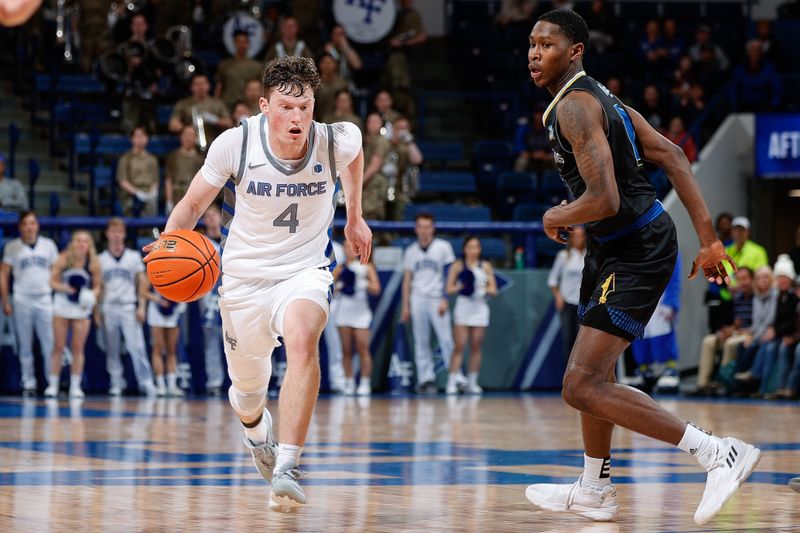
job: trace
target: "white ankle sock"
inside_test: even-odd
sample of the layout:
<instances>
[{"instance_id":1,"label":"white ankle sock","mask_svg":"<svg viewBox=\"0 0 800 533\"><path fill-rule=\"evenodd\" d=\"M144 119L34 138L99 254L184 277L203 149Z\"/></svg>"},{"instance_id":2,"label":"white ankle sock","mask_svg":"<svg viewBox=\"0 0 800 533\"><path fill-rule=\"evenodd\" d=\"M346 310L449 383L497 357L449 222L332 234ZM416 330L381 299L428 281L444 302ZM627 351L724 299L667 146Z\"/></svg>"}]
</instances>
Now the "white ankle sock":
<instances>
[{"instance_id":1,"label":"white ankle sock","mask_svg":"<svg viewBox=\"0 0 800 533\"><path fill-rule=\"evenodd\" d=\"M371 378L369 377L364 377L362 376L360 380L359 387L371 387Z\"/></svg>"},{"instance_id":2,"label":"white ankle sock","mask_svg":"<svg viewBox=\"0 0 800 533\"><path fill-rule=\"evenodd\" d=\"M51 374L48 378L48 385L51 386L58 388L60 380L60 375L58 374Z\"/></svg>"},{"instance_id":3,"label":"white ankle sock","mask_svg":"<svg viewBox=\"0 0 800 533\"><path fill-rule=\"evenodd\" d=\"M278 447L278 451L275 468L275 472L279 471L281 467L291 460L294 460L295 464L299 464L300 456L304 447L295 445L279 443Z\"/></svg>"},{"instance_id":4,"label":"white ankle sock","mask_svg":"<svg viewBox=\"0 0 800 533\"><path fill-rule=\"evenodd\" d=\"M167 386L169 389L173 389L177 388L177 377L175 373L167 373L166 376Z\"/></svg>"},{"instance_id":5,"label":"white ankle sock","mask_svg":"<svg viewBox=\"0 0 800 533\"><path fill-rule=\"evenodd\" d=\"M157 387L162 389L165 388L165 378L163 374L161 375L157 375L155 379Z\"/></svg>"},{"instance_id":6,"label":"white ankle sock","mask_svg":"<svg viewBox=\"0 0 800 533\"><path fill-rule=\"evenodd\" d=\"M450 372L448 376L448 386L453 385L455 385L458 381L459 376L459 372Z\"/></svg>"},{"instance_id":7,"label":"white ankle sock","mask_svg":"<svg viewBox=\"0 0 800 533\"><path fill-rule=\"evenodd\" d=\"M472 373L472 372L468 374L469 386L474 387L478 385L478 373Z\"/></svg>"},{"instance_id":8,"label":"white ankle sock","mask_svg":"<svg viewBox=\"0 0 800 533\"><path fill-rule=\"evenodd\" d=\"M262 416L258 424L254 427L250 428L243 425L244 432L246 436L253 444L258 445L264 444L267 440L267 426L262 413Z\"/></svg>"},{"instance_id":9,"label":"white ankle sock","mask_svg":"<svg viewBox=\"0 0 800 533\"><path fill-rule=\"evenodd\" d=\"M716 444L716 438L691 423L688 423L684 434L678 445L679 449L684 451L695 457L702 467L707 470L713 462L716 456L717 447Z\"/></svg>"},{"instance_id":10,"label":"white ankle sock","mask_svg":"<svg viewBox=\"0 0 800 533\"><path fill-rule=\"evenodd\" d=\"M81 374L71 374L70 379L70 388L73 389L80 389L81 387L81 378L82 378Z\"/></svg>"},{"instance_id":11,"label":"white ankle sock","mask_svg":"<svg viewBox=\"0 0 800 533\"><path fill-rule=\"evenodd\" d=\"M610 456L605 458L594 458L584 454L584 470L581 485L601 490L605 486L611 484L610 473Z\"/></svg>"}]
</instances>

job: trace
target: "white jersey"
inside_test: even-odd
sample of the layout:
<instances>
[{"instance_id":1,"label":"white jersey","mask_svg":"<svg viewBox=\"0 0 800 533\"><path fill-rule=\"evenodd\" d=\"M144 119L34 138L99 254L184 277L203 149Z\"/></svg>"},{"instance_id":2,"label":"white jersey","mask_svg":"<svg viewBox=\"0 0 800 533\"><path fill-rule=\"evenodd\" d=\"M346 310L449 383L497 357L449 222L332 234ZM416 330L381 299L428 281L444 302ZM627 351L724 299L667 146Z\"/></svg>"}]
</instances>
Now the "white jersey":
<instances>
[{"instance_id":1,"label":"white jersey","mask_svg":"<svg viewBox=\"0 0 800 533\"><path fill-rule=\"evenodd\" d=\"M230 129L221 134L212 144L202 169L203 178L214 187L225 187L225 200L223 206L223 243L222 272L228 276L241 279L286 279L304 270L329 266L333 263L333 250L329 233L334 213L333 201L338 171L346 167L357 157L362 145L360 130L354 124L343 122L330 125L312 122L308 138L308 148L303 159L297 162L280 161L269 146L266 114L245 119L240 127Z\"/></svg>"},{"instance_id":2,"label":"white jersey","mask_svg":"<svg viewBox=\"0 0 800 533\"><path fill-rule=\"evenodd\" d=\"M130 249L125 249L119 258L112 255L110 251L106 250L99 255L99 260L102 274L103 288L103 306L133 304L137 303L136 282L138 274L145 271L144 264L140 253Z\"/></svg>"},{"instance_id":3,"label":"white jersey","mask_svg":"<svg viewBox=\"0 0 800 533\"><path fill-rule=\"evenodd\" d=\"M417 241L405 250L403 260L404 270L412 273L411 296L418 297L440 298L444 296L444 268L455 261L453 249L449 242L435 237L424 251Z\"/></svg>"},{"instance_id":4,"label":"white jersey","mask_svg":"<svg viewBox=\"0 0 800 533\"><path fill-rule=\"evenodd\" d=\"M25 243L21 238L17 238L7 243L3 253L2 262L11 266L11 270L14 278L14 293L17 297L21 296L36 297L52 294L52 289L50 285L51 268L58 257L58 248L51 239L39 236L32 247Z\"/></svg>"}]
</instances>

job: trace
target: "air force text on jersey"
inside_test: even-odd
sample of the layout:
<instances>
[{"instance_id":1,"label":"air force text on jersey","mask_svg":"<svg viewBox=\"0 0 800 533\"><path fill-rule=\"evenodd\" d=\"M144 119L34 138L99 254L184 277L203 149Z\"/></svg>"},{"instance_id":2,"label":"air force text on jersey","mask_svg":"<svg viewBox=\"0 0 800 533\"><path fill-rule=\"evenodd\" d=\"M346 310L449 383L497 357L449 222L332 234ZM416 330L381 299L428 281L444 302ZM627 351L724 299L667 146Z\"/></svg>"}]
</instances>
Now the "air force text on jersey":
<instances>
[{"instance_id":1,"label":"air force text on jersey","mask_svg":"<svg viewBox=\"0 0 800 533\"><path fill-rule=\"evenodd\" d=\"M327 182L323 181L306 183L280 183L274 184L269 182L257 181L249 181L246 192L255 196L278 197L307 197L327 194Z\"/></svg>"}]
</instances>

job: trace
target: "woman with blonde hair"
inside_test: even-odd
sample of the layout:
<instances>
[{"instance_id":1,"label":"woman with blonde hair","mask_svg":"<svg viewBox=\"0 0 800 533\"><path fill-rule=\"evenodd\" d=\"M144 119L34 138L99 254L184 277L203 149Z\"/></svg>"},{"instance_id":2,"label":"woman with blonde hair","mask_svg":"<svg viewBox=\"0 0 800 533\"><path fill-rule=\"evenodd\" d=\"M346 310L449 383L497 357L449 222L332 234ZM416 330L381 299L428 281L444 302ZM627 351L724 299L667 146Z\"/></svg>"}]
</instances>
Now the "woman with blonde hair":
<instances>
[{"instance_id":1,"label":"woman with blonde hair","mask_svg":"<svg viewBox=\"0 0 800 533\"><path fill-rule=\"evenodd\" d=\"M78 230L72 233L71 241L65 250L60 253L51 270L50 284L55 292L53 311L54 344L51 359L49 383L45 393L45 397L54 397L58 394L63 351L71 328L71 347L72 356L69 394L70 398L83 398L84 394L81 387L81 381L84 363L84 349L89 330L93 308L100 295L101 279L100 266L93 239L87 231Z\"/></svg>"}]
</instances>

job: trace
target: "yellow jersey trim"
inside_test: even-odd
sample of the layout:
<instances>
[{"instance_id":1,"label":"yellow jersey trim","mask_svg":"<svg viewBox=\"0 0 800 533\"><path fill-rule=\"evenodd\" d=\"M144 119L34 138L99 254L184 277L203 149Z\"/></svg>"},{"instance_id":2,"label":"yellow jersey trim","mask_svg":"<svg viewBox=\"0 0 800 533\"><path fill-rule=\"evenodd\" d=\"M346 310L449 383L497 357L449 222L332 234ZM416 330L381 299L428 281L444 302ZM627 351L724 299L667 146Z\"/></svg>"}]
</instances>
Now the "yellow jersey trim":
<instances>
[{"instance_id":1,"label":"yellow jersey trim","mask_svg":"<svg viewBox=\"0 0 800 533\"><path fill-rule=\"evenodd\" d=\"M585 71L582 70L577 73L560 89L546 109L543 115L543 124L546 128L547 123L547 119L549 115L555 107L563 95L569 88L572 84L580 78L586 75Z\"/></svg>"}]
</instances>

